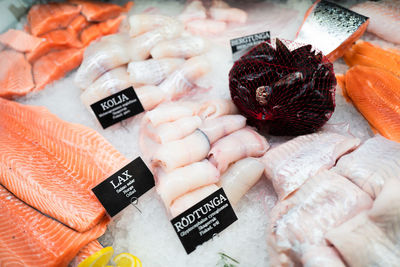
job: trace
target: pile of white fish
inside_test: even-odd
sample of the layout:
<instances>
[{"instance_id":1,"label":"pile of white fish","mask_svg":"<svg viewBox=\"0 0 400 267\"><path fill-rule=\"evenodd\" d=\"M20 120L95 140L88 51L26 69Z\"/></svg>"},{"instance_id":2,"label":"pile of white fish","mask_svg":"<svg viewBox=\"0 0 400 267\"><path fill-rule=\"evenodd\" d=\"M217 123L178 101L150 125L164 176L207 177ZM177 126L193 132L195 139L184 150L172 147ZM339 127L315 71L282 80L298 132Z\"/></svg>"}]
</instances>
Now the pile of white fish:
<instances>
[{"instance_id":1,"label":"pile of white fish","mask_svg":"<svg viewBox=\"0 0 400 267\"><path fill-rule=\"evenodd\" d=\"M201 55L207 51L208 45L204 39L185 33L183 23L168 16L147 14L138 14L129 17L129 33L122 31L116 34L107 36L98 41L93 43L86 49L83 61L75 76L75 83L84 90L81 96L82 101L90 111L90 105L104 98L129 87L134 86L137 95L144 109L149 110L164 102L178 99L197 87L195 81L209 71L208 61Z\"/></svg>"},{"instance_id":2,"label":"pile of white fish","mask_svg":"<svg viewBox=\"0 0 400 267\"><path fill-rule=\"evenodd\" d=\"M202 103L190 102L176 102L163 104L153 110L146 113L142 121L140 143L142 151L146 160L152 168L156 178L156 190L173 217L178 215L217 190L222 186L231 203L236 204L243 195L258 181L264 170L264 165L257 157L263 156L269 147L269 145L265 138L246 125L246 118L237 114L237 109L230 100L218 99Z\"/></svg>"}]
</instances>

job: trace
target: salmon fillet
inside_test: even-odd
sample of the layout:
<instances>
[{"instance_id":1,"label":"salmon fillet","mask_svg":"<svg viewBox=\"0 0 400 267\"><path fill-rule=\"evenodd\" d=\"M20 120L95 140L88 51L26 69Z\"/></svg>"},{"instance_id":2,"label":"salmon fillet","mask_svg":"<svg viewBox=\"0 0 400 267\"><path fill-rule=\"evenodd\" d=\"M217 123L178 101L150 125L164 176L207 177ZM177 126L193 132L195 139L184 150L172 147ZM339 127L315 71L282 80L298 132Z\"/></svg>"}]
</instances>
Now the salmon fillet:
<instances>
[{"instance_id":1,"label":"salmon fillet","mask_svg":"<svg viewBox=\"0 0 400 267\"><path fill-rule=\"evenodd\" d=\"M78 16L74 18L70 24L68 25L67 30L72 34L76 36L78 36L79 33L90 24L83 15L78 15Z\"/></svg>"},{"instance_id":2,"label":"salmon fillet","mask_svg":"<svg viewBox=\"0 0 400 267\"><path fill-rule=\"evenodd\" d=\"M6 32L2 34L0 34L0 42L20 52L29 52L37 48L44 41L43 38L39 38L31 35L23 31L11 29Z\"/></svg>"},{"instance_id":3,"label":"salmon fillet","mask_svg":"<svg viewBox=\"0 0 400 267\"><path fill-rule=\"evenodd\" d=\"M86 232L82 233L77 232L54 220L40 213L20 200L0 185L0 212L2 215L0 222L0 266L13 266L17 267L34 266L48 267L52 266L57 267L67 266L68 264L83 246L102 235L105 231L109 219L104 217L98 225Z\"/></svg>"},{"instance_id":4,"label":"salmon fillet","mask_svg":"<svg viewBox=\"0 0 400 267\"><path fill-rule=\"evenodd\" d=\"M69 72L74 69L78 67L82 61L84 49L71 48L59 51L51 52L37 60L33 65L33 73L35 84L36 84L35 91L43 89L46 85L65 76Z\"/></svg>"},{"instance_id":5,"label":"salmon fillet","mask_svg":"<svg viewBox=\"0 0 400 267\"><path fill-rule=\"evenodd\" d=\"M32 6L28 13L27 18L31 33L36 36L40 35L53 30L67 27L74 18L80 14L81 8L80 6L73 5L65 3L51 3L47 4L39 4Z\"/></svg>"},{"instance_id":6,"label":"salmon fillet","mask_svg":"<svg viewBox=\"0 0 400 267\"><path fill-rule=\"evenodd\" d=\"M4 50L0 52L0 64L1 68L0 75L0 97L4 97L19 96L24 95L31 91L34 87L33 79L31 69L33 69L22 53L16 51L10 50Z\"/></svg>"},{"instance_id":7,"label":"salmon fillet","mask_svg":"<svg viewBox=\"0 0 400 267\"><path fill-rule=\"evenodd\" d=\"M382 135L397 142L400 142L400 78L385 70L358 65L353 67L346 73L345 80L345 93L351 100L354 105L372 126Z\"/></svg>"},{"instance_id":8,"label":"salmon fillet","mask_svg":"<svg viewBox=\"0 0 400 267\"><path fill-rule=\"evenodd\" d=\"M2 117L0 121L0 183L14 194L21 200L45 214L80 232L86 231L98 223L106 212L91 190L96 185L122 166L127 163L127 159L114 148L101 136L93 130L78 124L74 124L63 121L42 107L27 106L0 98L0 113Z\"/></svg>"},{"instance_id":9,"label":"salmon fillet","mask_svg":"<svg viewBox=\"0 0 400 267\"><path fill-rule=\"evenodd\" d=\"M103 22L93 24L88 27L82 31L80 39L85 46L89 45L91 42L104 35L107 35L112 34L117 32L119 28L119 26L122 21L126 16L123 15L113 19L109 19Z\"/></svg>"},{"instance_id":10,"label":"salmon fillet","mask_svg":"<svg viewBox=\"0 0 400 267\"><path fill-rule=\"evenodd\" d=\"M82 11L81 11L88 21L97 21L95 22L103 21L109 19L114 18L120 15L121 13L126 11L124 7L115 4L109 3L91 1L75 0L69 0L70 3L72 3L76 4L81 7Z\"/></svg>"},{"instance_id":11,"label":"salmon fillet","mask_svg":"<svg viewBox=\"0 0 400 267\"><path fill-rule=\"evenodd\" d=\"M78 266L80 262L81 262L96 252L104 248L103 247L97 240L93 240L95 241L92 241L82 248L76 256L71 263L71 267Z\"/></svg>"},{"instance_id":12,"label":"salmon fillet","mask_svg":"<svg viewBox=\"0 0 400 267\"><path fill-rule=\"evenodd\" d=\"M78 48L82 47L82 43L80 42L75 34L73 34L66 30L55 30L40 36L46 40L43 42L31 52L27 53L27 58L29 62L33 62L42 56L54 49Z\"/></svg>"}]
</instances>

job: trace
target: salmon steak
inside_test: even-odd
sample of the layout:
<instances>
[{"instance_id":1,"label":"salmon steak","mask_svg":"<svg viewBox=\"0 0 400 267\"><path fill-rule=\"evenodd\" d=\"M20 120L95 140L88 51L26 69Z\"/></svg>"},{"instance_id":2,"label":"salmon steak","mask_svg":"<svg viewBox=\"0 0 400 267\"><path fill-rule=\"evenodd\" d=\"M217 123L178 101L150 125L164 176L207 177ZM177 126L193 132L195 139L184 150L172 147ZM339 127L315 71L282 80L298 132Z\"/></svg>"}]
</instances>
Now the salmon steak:
<instances>
[{"instance_id":1,"label":"salmon steak","mask_svg":"<svg viewBox=\"0 0 400 267\"><path fill-rule=\"evenodd\" d=\"M90 242L96 239L104 233L109 219L105 217L96 225L91 229L83 233L79 233L68 227L40 213L16 197L0 184L0 212L2 215L0 222L0 266L6 266L21 267L30 266L53 267L59 267L68 266L69 262L73 259L80 249Z\"/></svg>"},{"instance_id":2,"label":"salmon steak","mask_svg":"<svg viewBox=\"0 0 400 267\"><path fill-rule=\"evenodd\" d=\"M376 131L385 137L396 142L400 142L400 78L385 70L377 68L358 65L351 68L345 75L345 82L344 95L349 98L354 105Z\"/></svg>"},{"instance_id":3,"label":"salmon steak","mask_svg":"<svg viewBox=\"0 0 400 267\"><path fill-rule=\"evenodd\" d=\"M6 32L2 34L0 34L0 42L9 47L20 52L29 52L36 49L44 41L43 38L36 37L29 34L23 31L11 29Z\"/></svg>"},{"instance_id":4,"label":"salmon steak","mask_svg":"<svg viewBox=\"0 0 400 267\"><path fill-rule=\"evenodd\" d=\"M44 107L27 106L0 98L0 112L2 116L0 122L0 183L21 200L46 215L57 220L71 228L83 233L93 227L101 220L106 212L91 190L95 186L121 167L127 164L127 159L95 131L82 125L65 122L52 114Z\"/></svg>"},{"instance_id":5,"label":"salmon steak","mask_svg":"<svg viewBox=\"0 0 400 267\"><path fill-rule=\"evenodd\" d=\"M2 66L2 70L0 72L0 97L4 97L21 96L31 92L35 85L34 85L31 66L22 53L12 50L4 50L0 52L0 65Z\"/></svg>"}]
</instances>

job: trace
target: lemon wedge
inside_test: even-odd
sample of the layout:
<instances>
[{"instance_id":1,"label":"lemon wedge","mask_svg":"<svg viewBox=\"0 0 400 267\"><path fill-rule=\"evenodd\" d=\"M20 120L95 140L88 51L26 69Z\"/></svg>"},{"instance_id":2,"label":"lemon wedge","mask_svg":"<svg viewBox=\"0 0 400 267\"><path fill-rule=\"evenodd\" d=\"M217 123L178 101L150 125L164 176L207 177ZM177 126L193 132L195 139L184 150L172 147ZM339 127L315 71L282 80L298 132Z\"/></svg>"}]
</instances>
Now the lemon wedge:
<instances>
[{"instance_id":1,"label":"lemon wedge","mask_svg":"<svg viewBox=\"0 0 400 267\"><path fill-rule=\"evenodd\" d=\"M79 264L78 267L105 267L110 260L114 252L113 248L111 247L106 247L94 253Z\"/></svg>"},{"instance_id":2,"label":"lemon wedge","mask_svg":"<svg viewBox=\"0 0 400 267\"><path fill-rule=\"evenodd\" d=\"M121 253L114 258L114 262L116 263L116 267L142 267L142 264L138 257L135 256L129 253Z\"/></svg>"}]
</instances>

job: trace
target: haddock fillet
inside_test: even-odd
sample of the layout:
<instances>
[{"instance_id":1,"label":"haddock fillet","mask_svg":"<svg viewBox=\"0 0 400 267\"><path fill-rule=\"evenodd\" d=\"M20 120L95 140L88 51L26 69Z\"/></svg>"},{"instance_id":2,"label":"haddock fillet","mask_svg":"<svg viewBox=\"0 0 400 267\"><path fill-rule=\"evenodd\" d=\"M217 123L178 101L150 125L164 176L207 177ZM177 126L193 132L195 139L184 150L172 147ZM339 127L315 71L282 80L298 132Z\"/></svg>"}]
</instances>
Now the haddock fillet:
<instances>
[{"instance_id":1,"label":"haddock fillet","mask_svg":"<svg viewBox=\"0 0 400 267\"><path fill-rule=\"evenodd\" d=\"M74 229L81 232L86 231L98 223L106 212L91 190L96 185L104 180L109 175L127 163L127 159L95 131L84 126L63 121L42 107L25 106L18 103L0 99L0 183L23 201L51 217L56 219Z\"/></svg>"},{"instance_id":2,"label":"haddock fillet","mask_svg":"<svg viewBox=\"0 0 400 267\"><path fill-rule=\"evenodd\" d=\"M89 231L82 233L77 232L38 212L21 201L8 191L2 186L0 186L0 213L2 217L0 221L0 266L4 267L35 266L47 267L54 266L67 266L68 264L83 246L102 235L105 231L109 219L104 217L102 221Z\"/></svg>"}]
</instances>

